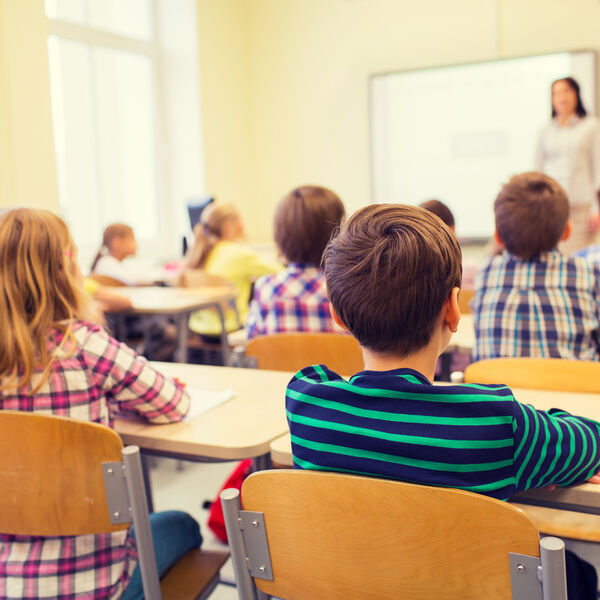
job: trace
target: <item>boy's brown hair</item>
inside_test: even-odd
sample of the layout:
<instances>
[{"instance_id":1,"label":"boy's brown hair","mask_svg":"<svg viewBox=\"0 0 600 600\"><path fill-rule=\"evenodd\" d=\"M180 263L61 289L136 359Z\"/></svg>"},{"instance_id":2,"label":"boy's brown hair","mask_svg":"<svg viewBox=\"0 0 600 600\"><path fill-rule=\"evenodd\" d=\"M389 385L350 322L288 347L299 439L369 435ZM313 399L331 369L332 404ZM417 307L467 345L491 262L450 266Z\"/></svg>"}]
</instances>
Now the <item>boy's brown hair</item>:
<instances>
[{"instance_id":1,"label":"boy's brown hair","mask_svg":"<svg viewBox=\"0 0 600 600\"><path fill-rule=\"evenodd\" d=\"M404 356L414 353L429 343L437 319L453 288L461 285L462 271L460 246L451 230L438 218L427 210L418 207L394 204L380 204L365 207L354 214L327 247L324 254L324 266L330 300L337 314L361 345L377 353L398 356Z\"/></svg>"},{"instance_id":2,"label":"boy's brown hair","mask_svg":"<svg viewBox=\"0 0 600 600\"><path fill-rule=\"evenodd\" d=\"M333 233L341 223L345 213L343 204L339 197L332 191L323 187L308 185L296 188L283 197L276 208L274 220L274 236L277 246L284 255L288 262L302 263L314 267L320 266L323 252Z\"/></svg>"},{"instance_id":3,"label":"boy's brown hair","mask_svg":"<svg viewBox=\"0 0 600 600\"><path fill-rule=\"evenodd\" d=\"M526 172L512 177L502 188L494 203L495 221L498 235L509 253L523 259L530 259L542 252L556 249L566 227L569 215L569 206L566 192L555 180L541 173L535 172Z\"/></svg>"}]
</instances>

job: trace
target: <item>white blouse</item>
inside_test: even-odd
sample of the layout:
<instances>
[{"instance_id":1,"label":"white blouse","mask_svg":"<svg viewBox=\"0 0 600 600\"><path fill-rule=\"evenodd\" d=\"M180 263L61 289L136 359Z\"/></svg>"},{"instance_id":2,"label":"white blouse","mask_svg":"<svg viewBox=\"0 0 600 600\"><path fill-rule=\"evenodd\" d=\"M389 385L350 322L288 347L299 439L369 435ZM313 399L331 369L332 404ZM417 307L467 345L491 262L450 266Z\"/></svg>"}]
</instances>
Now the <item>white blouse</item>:
<instances>
[{"instance_id":1,"label":"white blouse","mask_svg":"<svg viewBox=\"0 0 600 600\"><path fill-rule=\"evenodd\" d=\"M565 126L559 126L557 119L553 119L542 129L538 141L535 164L536 169L557 180L566 189L571 206L590 206L591 212L597 213L599 208L596 195L600 188L600 122L596 117L590 116L583 117L573 116Z\"/></svg>"}]
</instances>

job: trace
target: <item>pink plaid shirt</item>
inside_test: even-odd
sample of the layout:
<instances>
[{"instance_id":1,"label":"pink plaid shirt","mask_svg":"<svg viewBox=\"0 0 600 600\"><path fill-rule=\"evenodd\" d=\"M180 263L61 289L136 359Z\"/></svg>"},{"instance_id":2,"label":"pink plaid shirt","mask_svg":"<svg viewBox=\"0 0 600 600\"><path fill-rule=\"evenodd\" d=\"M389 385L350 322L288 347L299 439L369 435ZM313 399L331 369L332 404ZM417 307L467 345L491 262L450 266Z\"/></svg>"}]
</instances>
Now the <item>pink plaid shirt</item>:
<instances>
[{"instance_id":1,"label":"pink plaid shirt","mask_svg":"<svg viewBox=\"0 0 600 600\"><path fill-rule=\"evenodd\" d=\"M168 423L181 420L188 410L190 400L182 385L159 373L142 358L110 336L101 327L77 320L72 324L77 346L71 354L62 350L56 357L49 378L33 397L30 392L35 383L27 388L0 392L0 409L30 411L69 417L111 426L114 412L136 412L154 423ZM57 538L7 535L0 534L0 599L115 599L121 596L137 563L136 543L126 530L118 533ZM57 331L50 336L49 346L55 350L63 335Z\"/></svg>"}]
</instances>

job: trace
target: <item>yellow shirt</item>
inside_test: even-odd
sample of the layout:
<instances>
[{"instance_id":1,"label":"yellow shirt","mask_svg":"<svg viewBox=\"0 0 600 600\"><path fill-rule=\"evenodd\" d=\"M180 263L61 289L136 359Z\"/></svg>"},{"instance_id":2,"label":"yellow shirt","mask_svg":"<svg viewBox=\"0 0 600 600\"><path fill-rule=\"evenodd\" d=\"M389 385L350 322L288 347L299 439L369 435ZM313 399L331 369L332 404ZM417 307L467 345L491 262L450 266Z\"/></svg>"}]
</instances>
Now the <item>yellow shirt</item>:
<instances>
[{"instance_id":1,"label":"yellow shirt","mask_svg":"<svg viewBox=\"0 0 600 600\"><path fill-rule=\"evenodd\" d=\"M283 266L278 263L265 260L253 251L238 242L226 241L220 241L214 247L207 260L205 267L206 272L226 278L234 285L238 292L236 303L241 323L238 323L234 310L227 310L225 317L227 331L234 331L244 324L248 310L252 283L256 278L282 270ZM221 335L221 323L216 309L199 310L192 314L189 321L189 328L193 331L206 335Z\"/></svg>"}]
</instances>

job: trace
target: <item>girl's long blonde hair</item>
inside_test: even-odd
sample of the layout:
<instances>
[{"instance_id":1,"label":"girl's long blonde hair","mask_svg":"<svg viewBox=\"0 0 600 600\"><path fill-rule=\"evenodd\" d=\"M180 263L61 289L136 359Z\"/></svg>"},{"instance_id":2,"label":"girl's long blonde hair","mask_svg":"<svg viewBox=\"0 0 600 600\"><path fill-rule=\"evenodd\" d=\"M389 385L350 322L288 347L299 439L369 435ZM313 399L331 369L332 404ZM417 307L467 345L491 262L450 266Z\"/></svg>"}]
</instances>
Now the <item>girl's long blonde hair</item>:
<instances>
[{"instance_id":1,"label":"girl's long blonde hair","mask_svg":"<svg viewBox=\"0 0 600 600\"><path fill-rule=\"evenodd\" d=\"M230 204L206 208L201 221L194 228L195 241L193 246L186 255L184 262L185 269L198 269L204 267L209 256L216 244L222 239L224 227L226 223L233 220L240 219L240 215L236 207Z\"/></svg>"},{"instance_id":2,"label":"girl's long blonde hair","mask_svg":"<svg viewBox=\"0 0 600 600\"><path fill-rule=\"evenodd\" d=\"M0 298L0 321L4 324L0 333L0 390L29 385L35 372L41 367L43 371L34 392L40 388L49 376L54 354L48 350L48 339L52 330L60 330L65 336L57 349L74 348L74 339L71 328L71 320L85 318L91 314L90 301L82 286L83 281L75 258L76 250L67 226L58 216L44 210L18 209L3 214L0 218L0 280L3 284Z\"/></svg>"}]
</instances>

